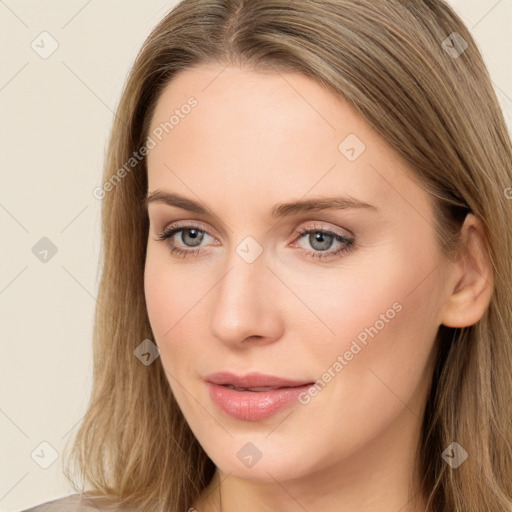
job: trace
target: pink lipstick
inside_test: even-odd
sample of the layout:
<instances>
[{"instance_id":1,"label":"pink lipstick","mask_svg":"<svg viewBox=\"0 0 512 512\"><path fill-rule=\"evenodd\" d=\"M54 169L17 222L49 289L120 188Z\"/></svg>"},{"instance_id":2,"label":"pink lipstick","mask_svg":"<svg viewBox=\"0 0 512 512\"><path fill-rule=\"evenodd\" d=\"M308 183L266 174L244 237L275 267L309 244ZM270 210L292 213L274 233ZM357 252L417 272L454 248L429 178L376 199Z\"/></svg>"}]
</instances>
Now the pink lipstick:
<instances>
[{"instance_id":1,"label":"pink lipstick","mask_svg":"<svg viewBox=\"0 0 512 512\"><path fill-rule=\"evenodd\" d=\"M258 421L269 417L273 415L296 402L300 394L306 391L315 382L292 380L254 372L243 376L238 376L228 372L210 374L205 380L209 388L209 393L212 400L222 412L234 418L246 421Z\"/></svg>"}]
</instances>

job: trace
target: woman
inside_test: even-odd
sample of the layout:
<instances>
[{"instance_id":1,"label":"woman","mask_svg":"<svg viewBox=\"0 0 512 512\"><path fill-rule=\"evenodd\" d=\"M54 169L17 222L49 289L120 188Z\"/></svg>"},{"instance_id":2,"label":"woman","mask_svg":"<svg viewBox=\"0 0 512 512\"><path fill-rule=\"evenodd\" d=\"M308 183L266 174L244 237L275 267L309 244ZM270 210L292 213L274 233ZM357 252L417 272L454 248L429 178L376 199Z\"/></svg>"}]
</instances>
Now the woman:
<instances>
[{"instance_id":1,"label":"woman","mask_svg":"<svg viewBox=\"0 0 512 512\"><path fill-rule=\"evenodd\" d=\"M511 391L512 276L510 267L512 158L511 141L483 60L468 29L444 1L346 0L184 0L164 18L147 39L131 71L114 123L102 187L94 192L102 201L104 260L95 325L93 394L70 455L67 475L78 493L31 510L79 510L224 511L340 511L503 512L512 510Z\"/></svg>"}]
</instances>

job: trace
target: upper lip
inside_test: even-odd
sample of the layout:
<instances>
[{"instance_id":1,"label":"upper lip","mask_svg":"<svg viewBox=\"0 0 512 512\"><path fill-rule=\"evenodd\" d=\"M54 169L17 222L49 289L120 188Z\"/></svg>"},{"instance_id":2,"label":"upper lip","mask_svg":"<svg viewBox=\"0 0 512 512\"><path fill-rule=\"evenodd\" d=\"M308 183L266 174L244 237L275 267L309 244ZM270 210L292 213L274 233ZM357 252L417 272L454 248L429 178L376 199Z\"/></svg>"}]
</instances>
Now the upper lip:
<instances>
[{"instance_id":1,"label":"upper lip","mask_svg":"<svg viewBox=\"0 0 512 512\"><path fill-rule=\"evenodd\" d=\"M219 372L208 375L205 379L208 382L219 385L232 385L240 388L263 387L281 388L282 387L296 387L313 383L312 381L288 379L256 372L249 373L245 375L238 375L228 372Z\"/></svg>"}]
</instances>

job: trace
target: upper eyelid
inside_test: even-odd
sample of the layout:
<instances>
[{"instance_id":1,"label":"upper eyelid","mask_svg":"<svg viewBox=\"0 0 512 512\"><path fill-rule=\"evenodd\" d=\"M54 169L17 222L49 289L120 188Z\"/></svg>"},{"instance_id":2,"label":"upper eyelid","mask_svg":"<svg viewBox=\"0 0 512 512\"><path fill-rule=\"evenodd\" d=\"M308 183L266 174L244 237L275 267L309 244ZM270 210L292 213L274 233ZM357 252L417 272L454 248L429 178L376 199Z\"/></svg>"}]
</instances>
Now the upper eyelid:
<instances>
[{"instance_id":1,"label":"upper eyelid","mask_svg":"<svg viewBox=\"0 0 512 512\"><path fill-rule=\"evenodd\" d=\"M182 230L197 228L209 236L214 238L218 237L212 234L211 234L209 229L206 228L204 224L199 221L192 221L188 222L183 220L183 223L170 223L160 231L163 233L168 232L175 229L178 234Z\"/></svg>"},{"instance_id":2,"label":"upper eyelid","mask_svg":"<svg viewBox=\"0 0 512 512\"><path fill-rule=\"evenodd\" d=\"M346 228L338 227L332 227L319 225L315 225L320 221L314 221L313 224L306 223L300 225L302 226L295 231L308 230L308 231L316 229L320 231L325 231L344 236L350 237L354 237L354 235L351 231ZM346 232L347 234L337 232L340 230Z\"/></svg>"}]
</instances>

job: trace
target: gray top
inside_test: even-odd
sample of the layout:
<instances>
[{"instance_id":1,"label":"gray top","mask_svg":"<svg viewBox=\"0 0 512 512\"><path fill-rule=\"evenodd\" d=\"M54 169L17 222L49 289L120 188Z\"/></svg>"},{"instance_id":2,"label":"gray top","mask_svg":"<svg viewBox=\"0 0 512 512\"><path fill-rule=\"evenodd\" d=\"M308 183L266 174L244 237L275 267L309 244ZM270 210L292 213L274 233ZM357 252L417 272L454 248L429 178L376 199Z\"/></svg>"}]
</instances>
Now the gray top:
<instances>
[{"instance_id":1,"label":"gray top","mask_svg":"<svg viewBox=\"0 0 512 512\"><path fill-rule=\"evenodd\" d=\"M104 498L98 497L93 498L81 493L77 493L65 497L52 500L21 511L22 512L107 512L120 511L121 509L110 503ZM135 510L125 508L124 511L131 510Z\"/></svg>"}]
</instances>

